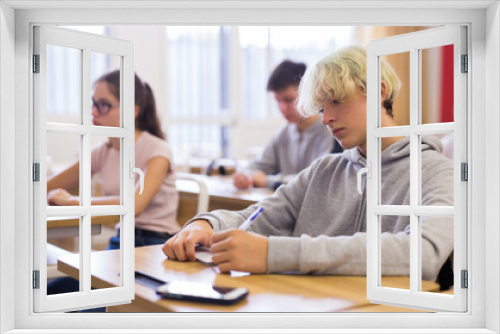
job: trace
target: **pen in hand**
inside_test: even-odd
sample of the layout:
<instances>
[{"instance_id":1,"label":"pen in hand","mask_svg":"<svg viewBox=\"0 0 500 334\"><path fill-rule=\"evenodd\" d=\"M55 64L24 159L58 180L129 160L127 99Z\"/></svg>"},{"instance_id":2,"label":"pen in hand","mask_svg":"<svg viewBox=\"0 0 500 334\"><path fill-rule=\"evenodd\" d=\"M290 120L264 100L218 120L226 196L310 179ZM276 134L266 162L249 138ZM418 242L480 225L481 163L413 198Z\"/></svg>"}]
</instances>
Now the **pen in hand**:
<instances>
[{"instance_id":1,"label":"pen in hand","mask_svg":"<svg viewBox=\"0 0 500 334\"><path fill-rule=\"evenodd\" d=\"M211 249L199 244L197 244L195 248L196 254L196 259L206 264L213 264ZM238 229L244 231L246 231L254 221L257 216L263 211L263 207L258 207L252 214L249 218L244 221L242 225L240 225Z\"/></svg>"},{"instance_id":2,"label":"pen in hand","mask_svg":"<svg viewBox=\"0 0 500 334\"><path fill-rule=\"evenodd\" d=\"M238 229L244 231L246 231L250 226L258 215L263 211L263 209L262 207L258 207L252 214L251 216L244 221L242 225L240 225Z\"/></svg>"}]
</instances>

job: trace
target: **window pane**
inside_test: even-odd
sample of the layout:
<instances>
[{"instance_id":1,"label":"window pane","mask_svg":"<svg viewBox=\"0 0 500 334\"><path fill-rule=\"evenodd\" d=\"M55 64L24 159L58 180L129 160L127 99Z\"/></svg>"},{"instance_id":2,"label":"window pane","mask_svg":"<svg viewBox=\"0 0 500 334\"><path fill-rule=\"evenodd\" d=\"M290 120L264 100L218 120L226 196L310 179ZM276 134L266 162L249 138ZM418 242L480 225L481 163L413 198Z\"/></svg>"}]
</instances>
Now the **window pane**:
<instances>
[{"instance_id":1,"label":"window pane","mask_svg":"<svg viewBox=\"0 0 500 334\"><path fill-rule=\"evenodd\" d=\"M47 92L46 98L47 118L48 122L76 124L81 124L81 107L82 103L81 98L81 83L82 75L81 71L82 65L82 50L54 45L47 45L47 62L46 66Z\"/></svg>"},{"instance_id":2,"label":"window pane","mask_svg":"<svg viewBox=\"0 0 500 334\"><path fill-rule=\"evenodd\" d=\"M421 98L422 98L421 105L421 124L426 124L448 122L454 122L454 83L453 60L454 46L452 45L438 47L421 50L421 73L422 77Z\"/></svg>"},{"instance_id":3,"label":"window pane","mask_svg":"<svg viewBox=\"0 0 500 334\"><path fill-rule=\"evenodd\" d=\"M394 288L409 290L410 288L409 266L410 256L410 216L405 216L386 215L380 216L381 222L379 233L380 237L380 243L381 271L380 286Z\"/></svg>"},{"instance_id":4,"label":"window pane","mask_svg":"<svg viewBox=\"0 0 500 334\"><path fill-rule=\"evenodd\" d=\"M118 236L119 231L114 226L121 223L121 216L100 216L92 215L92 226L100 226L100 233L92 235L91 243L92 247L91 262L91 276L92 274L91 284L93 289L106 289L106 288L122 286L120 282L121 269L121 265L120 261L121 257L121 246L120 239ZM113 272L116 279L112 282L114 285L102 279L104 273L108 273L108 281L109 281L109 272Z\"/></svg>"},{"instance_id":5,"label":"window pane","mask_svg":"<svg viewBox=\"0 0 500 334\"><path fill-rule=\"evenodd\" d=\"M410 144L409 137L385 137L379 139L379 144L381 148L381 188L381 200L378 202L383 205L410 205ZM394 146L401 147L395 151Z\"/></svg>"},{"instance_id":6,"label":"window pane","mask_svg":"<svg viewBox=\"0 0 500 334\"><path fill-rule=\"evenodd\" d=\"M93 192L93 196L98 197L105 196L109 200L104 204L111 205L121 205L121 181L120 172L122 158L121 155L121 144L122 140L118 138L95 136L91 136L92 149L91 158L91 171L93 175L91 182L91 188ZM138 175L136 174L136 182L138 179ZM114 200L117 202L109 202Z\"/></svg>"},{"instance_id":7,"label":"window pane","mask_svg":"<svg viewBox=\"0 0 500 334\"><path fill-rule=\"evenodd\" d=\"M96 126L121 127L120 99L121 85L120 70L121 60L120 56L106 54L95 52L91 52L91 105L92 125Z\"/></svg>"},{"instance_id":8,"label":"window pane","mask_svg":"<svg viewBox=\"0 0 500 334\"><path fill-rule=\"evenodd\" d=\"M430 280L436 281L440 286L440 291L433 291L436 293L454 295L453 288L460 288L460 282L457 282L459 286L454 287L453 264L453 249L448 249L445 254L446 262L440 266L437 277L435 277L431 271L435 270L426 259L425 254L436 251L435 246L430 243L429 240L448 240L453 246L454 232L454 217L421 217L421 225L423 228L421 229L420 240L422 252L421 260L422 276L422 291L426 291L423 286L424 282Z\"/></svg>"},{"instance_id":9,"label":"window pane","mask_svg":"<svg viewBox=\"0 0 500 334\"><path fill-rule=\"evenodd\" d=\"M401 87L399 93L392 103L392 114L396 123L400 126L410 125L410 52L403 52L403 53L388 55L382 57L395 71L401 82ZM388 108L387 105L390 105L390 101L386 99L384 107ZM383 76L381 76L381 80L383 81Z\"/></svg>"},{"instance_id":10,"label":"window pane","mask_svg":"<svg viewBox=\"0 0 500 334\"><path fill-rule=\"evenodd\" d=\"M454 206L454 181L453 143L454 137L453 133L445 135L430 135L421 137L421 174L422 182L421 195L421 205L430 206ZM440 145L441 143L443 147L443 151L441 155L438 150L434 150L434 145Z\"/></svg>"},{"instance_id":11,"label":"window pane","mask_svg":"<svg viewBox=\"0 0 500 334\"><path fill-rule=\"evenodd\" d=\"M69 175L67 169L80 159L80 150L82 137L78 135L55 133L47 133L47 182L48 189L54 187L50 181L51 178L61 173L66 171L65 177L59 180L59 187L64 183L64 188L57 188L49 190L47 196L47 205L64 206L76 206L81 205L80 190L80 166L78 163Z\"/></svg>"},{"instance_id":12,"label":"window pane","mask_svg":"<svg viewBox=\"0 0 500 334\"><path fill-rule=\"evenodd\" d=\"M47 218L47 295L61 294L81 291L78 279L73 279L61 272L57 271L57 262L58 258L65 257L74 254L74 261L79 261L80 245L80 240L79 233L81 222L81 217L76 216L74 217L55 217Z\"/></svg>"}]
</instances>

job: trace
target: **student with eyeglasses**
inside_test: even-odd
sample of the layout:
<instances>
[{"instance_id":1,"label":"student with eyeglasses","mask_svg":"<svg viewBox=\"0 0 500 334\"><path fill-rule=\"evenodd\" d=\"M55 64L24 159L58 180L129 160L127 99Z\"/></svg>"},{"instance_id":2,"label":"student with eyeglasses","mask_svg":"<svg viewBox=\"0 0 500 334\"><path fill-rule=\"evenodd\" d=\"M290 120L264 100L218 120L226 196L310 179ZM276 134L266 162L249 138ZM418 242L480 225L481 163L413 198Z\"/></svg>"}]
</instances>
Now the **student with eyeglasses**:
<instances>
[{"instance_id":1,"label":"student with eyeglasses","mask_svg":"<svg viewBox=\"0 0 500 334\"><path fill-rule=\"evenodd\" d=\"M365 275L367 266L366 191L361 195L357 193L357 172L367 164L367 73L366 50L361 47L351 46L336 51L324 57L306 71L300 85L298 107L305 116L323 113L323 122L346 151L320 157L288 183L280 187L273 196L238 212L221 210L200 214L187 222L179 233L164 244L163 251L170 260L195 261L195 244L211 247L213 263L223 272L234 270L255 273L285 273L345 275ZM381 161L381 203L385 205L410 205L410 139L406 137L385 137L380 139ZM442 154L441 142L438 137L423 135L420 143L422 189L421 206L453 206L453 162ZM422 251L422 279L433 281L453 250L453 217L421 217L420 230L411 233L419 233ZM380 226L382 275L409 275L410 269L410 216L387 215L382 217ZM389 64L381 60L381 89L379 93L381 104L381 127L397 126L393 113L393 102L400 89L400 80ZM257 208L262 207L263 211L246 232L238 228Z\"/></svg>"},{"instance_id":2,"label":"student with eyeglasses","mask_svg":"<svg viewBox=\"0 0 500 334\"><path fill-rule=\"evenodd\" d=\"M150 86L135 75L135 166L143 170L145 174L143 194L139 196L139 183L136 175L135 208L135 246L162 244L181 229L176 221L176 215L179 198L175 185L175 176L174 161L172 151L161 129L154 96ZM91 155L91 170L92 174L100 172L102 180L102 196L91 197L91 205L120 205L120 138L110 138L93 149ZM94 126L120 127L120 74L118 70L106 74L99 78L93 85L92 107L92 120ZM71 195L67 190L77 187L79 183L79 161L76 161L66 169L50 178L47 183L47 200L49 205L66 206L70 205L79 206L79 197ZM108 249L120 249L119 225L117 236L111 238ZM61 293L49 289L48 293Z\"/></svg>"}]
</instances>

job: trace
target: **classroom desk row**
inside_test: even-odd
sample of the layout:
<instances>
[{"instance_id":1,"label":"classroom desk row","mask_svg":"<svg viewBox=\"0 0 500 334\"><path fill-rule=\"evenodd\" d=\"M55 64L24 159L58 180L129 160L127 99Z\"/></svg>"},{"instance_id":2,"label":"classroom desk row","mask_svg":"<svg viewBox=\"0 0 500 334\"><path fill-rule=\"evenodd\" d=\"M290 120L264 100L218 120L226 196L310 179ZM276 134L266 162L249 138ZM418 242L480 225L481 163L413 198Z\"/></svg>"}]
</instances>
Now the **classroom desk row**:
<instances>
[{"instance_id":1,"label":"classroom desk row","mask_svg":"<svg viewBox=\"0 0 500 334\"><path fill-rule=\"evenodd\" d=\"M247 287L250 293L246 300L231 306L221 306L191 302L175 301L159 298L154 289L139 282L135 285L136 293L135 300L131 303L107 308L109 312L417 312L417 311L395 307L370 304L366 297L366 277L358 276L269 275L250 275L246 273L219 274L217 268L198 263L183 263L166 259L160 246L136 247L135 254L136 270L164 281L187 280L209 283L215 285L234 287ZM221 209L240 210L271 195L272 190L252 188L247 190L238 190L233 187L231 178L226 176L211 176L195 175L205 183L210 197L209 210ZM98 289L113 287L119 285L119 251L100 251L91 253L92 269L92 286ZM180 203L178 213L178 221L181 225L196 214L196 203L199 192L198 186L195 182L184 180L177 180L176 185L180 195ZM69 255L58 259L58 270L78 279L79 255ZM383 277L383 286L407 288L409 284L408 277ZM56 222L48 222L48 227L61 228L74 223L78 224L78 220L60 220ZM435 282L423 282L423 290L437 292L439 287ZM98 226L110 222L103 221L104 217L92 217L92 225Z\"/></svg>"},{"instance_id":2,"label":"classroom desk row","mask_svg":"<svg viewBox=\"0 0 500 334\"><path fill-rule=\"evenodd\" d=\"M176 280L193 281L231 287L245 287L249 289L249 296L242 302L229 306L223 306L194 302L163 299L155 293L155 289L137 281L135 285L135 299L129 304L108 307L108 312L277 312L416 312L412 310L371 304L366 298L366 277L360 276L269 275L252 275L241 272L233 272L229 274L219 274L217 268L197 262L180 262L168 260L161 250L161 245L135 248L135 270L166 282ZM98 289L116 287L119 283L119 251L101 251L91 253L92 269L92 286ZM79 255L70 255L59 258L58 270L77 279L79 274ZM383 277L383 285L399 288L408 288L410 278L399 276ZM439 285L433 282L423 281L422 285L423 291L439 292Z\"/></svg>"},{"instance_id":3,"label":"classroom desk row","mask_svg":"<svg viewBox=\"0 0 500 334\"><path fill-rule=\"evenodd\" d=\"M234 187L230 176L209 176L190 174L193 177L202 181L206 184L209 196L209 211L218 209L237 210L243 209L273 194L273 190L260 188L252 188L245 190L239 190ZM198 199L199 191L198 185L194 182L186 180L176 180L176 186L179 192L180 200L178 211L178 221L181 226L196 214L196 203ZM47 219L48 238L61 238L78 236L79 219L71 217L56 217ZM91 220L92 227L91 228L92 234L99 234L103 225L113 226L119 222L119 216L93 216Z\"/></svg>"}]
</instances>

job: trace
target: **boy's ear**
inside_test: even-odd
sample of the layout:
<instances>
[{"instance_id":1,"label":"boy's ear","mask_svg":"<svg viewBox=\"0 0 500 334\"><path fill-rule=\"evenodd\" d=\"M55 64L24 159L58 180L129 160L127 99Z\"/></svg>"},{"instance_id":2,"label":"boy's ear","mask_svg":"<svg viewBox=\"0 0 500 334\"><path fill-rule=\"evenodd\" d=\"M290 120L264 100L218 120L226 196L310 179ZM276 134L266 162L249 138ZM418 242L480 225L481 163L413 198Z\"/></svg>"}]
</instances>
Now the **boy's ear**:
<instances>
[{"instance_id":1,"label":"boy's ear","mask_svg":"<svg viewBox=\"0 0 500 334\"><path fill-rule=\"evenodd\" d=\"M134 112L135 116L133 117L137 118L138 114L139 114L140 108L139 106L135 106Z\"/></svg>"},{"instance_id":2,"label":"boy's ear","mask_svg":"<svg viewBox=\"0 0 500 334\"><path fill-rule=\"evenodd\" d=\"M386 100L385 99L387 95L387 87L384 81L381 81L381 100L382 102Z\"/></svg>"}]
</instances>

